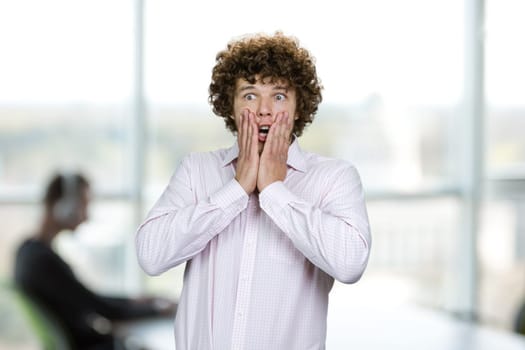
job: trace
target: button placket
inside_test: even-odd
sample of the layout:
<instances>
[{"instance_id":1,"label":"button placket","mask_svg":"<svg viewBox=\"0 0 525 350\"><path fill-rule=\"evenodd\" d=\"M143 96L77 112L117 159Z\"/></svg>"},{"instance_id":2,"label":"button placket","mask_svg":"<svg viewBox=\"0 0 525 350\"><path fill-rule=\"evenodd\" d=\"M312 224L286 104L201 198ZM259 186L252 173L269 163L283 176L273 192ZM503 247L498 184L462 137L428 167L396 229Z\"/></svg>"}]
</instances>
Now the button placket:
<instances>
[{"instance_id":1,"label":"button placket","mask_svg":"<svg viewBox=\"0 0 525 350\"><path fill-rule=\"evenodd\" d=\"M246 318L251 297L251 285L256 253L256 241L258 233L258 201L254 194L249 200L248 207L247 228L243 243L243 248L240 267L234 318L232 336L232 349L238 350L243 349L246 324Z\"/></svg>"}]
</instances>

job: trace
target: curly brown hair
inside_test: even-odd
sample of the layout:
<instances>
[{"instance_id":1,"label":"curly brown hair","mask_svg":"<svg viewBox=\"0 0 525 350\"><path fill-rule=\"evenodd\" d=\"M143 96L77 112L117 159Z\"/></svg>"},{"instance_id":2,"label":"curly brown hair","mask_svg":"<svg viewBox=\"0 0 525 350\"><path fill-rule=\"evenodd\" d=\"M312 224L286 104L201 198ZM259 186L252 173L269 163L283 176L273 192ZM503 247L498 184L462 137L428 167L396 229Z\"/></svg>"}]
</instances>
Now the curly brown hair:
<instances>
[{"instance_id":1,"label":"curly brown hair","mask_svg":"<svg viewBox=\"0 0 525 350\"><path fill-rule=\"evenodd\" d=\"M272 35L256 34L238 39L230 42L225 50L219 52L216 57L216 63L212 72L212 79L209 89L209 101L216 115L223 118L228 129L234 133L237 131L233 116L233 106L236 83L240 77L254 85L257 79L264 80L268 79L272 82L279 80L285 80L296 92L297 99L296 104L297 119L294 125L293 133L297 136L301 135L306 125L312 123L322 97L321 93L322 87L316 72L314 59L307 50L299 46L299 42L296 38L283 35L280 31Z\"/></svg>"}]
</instances>

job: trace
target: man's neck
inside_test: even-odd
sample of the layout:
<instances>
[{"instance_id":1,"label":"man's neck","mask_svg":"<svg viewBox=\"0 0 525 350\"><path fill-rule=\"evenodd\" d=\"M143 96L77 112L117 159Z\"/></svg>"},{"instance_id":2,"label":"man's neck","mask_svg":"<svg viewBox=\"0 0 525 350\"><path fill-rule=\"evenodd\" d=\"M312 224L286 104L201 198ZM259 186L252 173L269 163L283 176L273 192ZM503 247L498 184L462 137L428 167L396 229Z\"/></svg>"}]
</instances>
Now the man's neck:
<instances>
[{"instance_id":1,"label":"man's neck","mask_svg":"<svg viewBox=\"0 0 525 350\"><path fill-rule=\"evenodd\" d=\"M47 216L43 219L39 228L33 237L37 240L50 246L54 238L58 235L61 230L53 220L52 220Z\"/></svg>"}]
</instances>

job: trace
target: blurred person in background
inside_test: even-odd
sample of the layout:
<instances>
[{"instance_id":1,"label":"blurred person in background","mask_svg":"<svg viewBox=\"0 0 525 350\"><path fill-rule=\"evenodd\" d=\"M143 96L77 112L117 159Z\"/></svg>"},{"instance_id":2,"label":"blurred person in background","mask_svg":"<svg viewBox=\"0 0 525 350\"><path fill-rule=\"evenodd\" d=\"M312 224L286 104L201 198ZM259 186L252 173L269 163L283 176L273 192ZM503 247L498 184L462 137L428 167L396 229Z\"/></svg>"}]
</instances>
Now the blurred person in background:
<instances>
[{"instance_id":1,"label":"blurred person in background","mask_svg":"<svg viewBox=\"0 0 525 350\"><path fill-rule=\"evenodd\" d=\"M325 157L301 150L298 139L306 125L312 122L321 99L321 86L317 76L313 58L294 38L278 33L274 35L259 34L240 38L229 43L226 49L218 53L209 90L214 113L223 118L227 128L238 137L233 147L210 152L190 154L182 160L161 196L137 231L136 240L139 263L148 274L157 275L186 261L183 289L175 323L175 338L177 350L236 349L264 350L273 349L300 350L325 348L328 296L335 279L345 283L357 283L366 268L370 251L371 238L362 185L356 168L348 162Z\"/></svg>"},{"instance_id":2,"label":"blurred person in background","mask_svg":"<svg viewBox=\"0 0 525 350\"><path fill-rule=\"evenodd\" d=\"M518 333L525 336L525 300L520 306L516 315L514 327L514 330Z\"/></svg>"},{"instance_id":3,"label":"blurred person in background","mask_svg":"<svg viewBox=\"0 0 525 350\"><path fill-rule=\"evenodd\" d=\"M14 277L16 285L35 302L51 313L65 331L72 349L109 349L122 348L117 344L122 343L112 332L114 321L129 320L162 315L173 315L176 309L176 304L165 299L148 297L140 298L113 297L100 295L86 287L75 275L71 267L53 250L53 240L62 232L73 232L82 223L88 219L88 208L90 201L90 184L83 174L58 174L52 178L46 189L43 201L43 218L33 235L21 244L16 254Z\"/></svg>"}]
</instances>

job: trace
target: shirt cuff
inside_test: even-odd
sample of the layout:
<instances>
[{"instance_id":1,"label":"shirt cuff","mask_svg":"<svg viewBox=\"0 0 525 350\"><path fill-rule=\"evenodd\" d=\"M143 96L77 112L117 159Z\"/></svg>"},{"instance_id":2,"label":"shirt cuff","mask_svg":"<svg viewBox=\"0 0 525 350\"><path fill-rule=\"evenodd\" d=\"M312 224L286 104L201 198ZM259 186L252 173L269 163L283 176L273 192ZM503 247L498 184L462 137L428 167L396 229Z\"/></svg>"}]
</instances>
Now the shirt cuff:
<instances>
[{"instance_id":1,"label":"shirt cuff","mask_svg":"<svg viewBox=\"0 0 525 350\"><path fill-rule=\"evenodd\" d=\"M260 193L259 198L260 205L262 209L266 211L272 207L284 208L289 205L290 202L301 202L302 200L291 192L284 184L282 181L278 181L269 185Z\"/></svg>"},{"instance_id":2,"label":"shirt cuff","mask_svg":"<svg viewBox=\"0 0 525 350\"><path fill-rule=\"evenodd\" d=\"M210 202L215 204L221 208L224 209L228 208L235 204L238 210L241 210L247 206L248 200L248 196L240 184L234 179L233 179L229 182L222 188L215 193L210 196Z\"/></svg>"}]
</instances>

